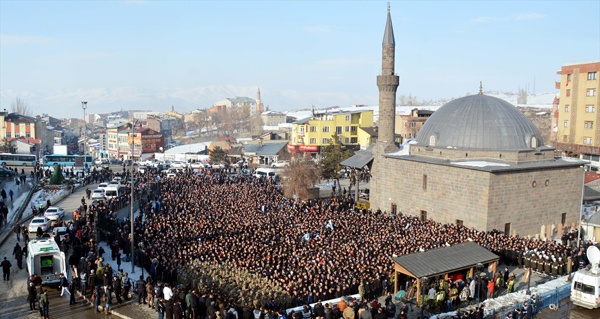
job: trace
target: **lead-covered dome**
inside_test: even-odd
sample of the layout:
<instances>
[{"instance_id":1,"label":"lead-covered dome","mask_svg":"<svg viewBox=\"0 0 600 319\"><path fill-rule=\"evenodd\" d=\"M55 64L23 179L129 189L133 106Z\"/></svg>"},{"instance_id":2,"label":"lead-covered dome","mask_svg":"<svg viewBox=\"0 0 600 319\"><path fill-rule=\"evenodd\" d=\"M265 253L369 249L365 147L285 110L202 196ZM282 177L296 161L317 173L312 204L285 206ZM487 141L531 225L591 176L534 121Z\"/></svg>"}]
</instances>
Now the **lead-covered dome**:
<instances>
[{"instance_id":1,"label":"lead-covered dome","mask_svg":"<svg viewBox=\"0 0 600 319\"><path fill-rule=\"evenodd\" d=\"M537 129L526 116L511 104L501 99L480 94L465 97L454 100L444 105L429 118L418 133L416 139L418 145L433 147L486 150L531 150L545 145Z\"/></svg>"}]
</instances>

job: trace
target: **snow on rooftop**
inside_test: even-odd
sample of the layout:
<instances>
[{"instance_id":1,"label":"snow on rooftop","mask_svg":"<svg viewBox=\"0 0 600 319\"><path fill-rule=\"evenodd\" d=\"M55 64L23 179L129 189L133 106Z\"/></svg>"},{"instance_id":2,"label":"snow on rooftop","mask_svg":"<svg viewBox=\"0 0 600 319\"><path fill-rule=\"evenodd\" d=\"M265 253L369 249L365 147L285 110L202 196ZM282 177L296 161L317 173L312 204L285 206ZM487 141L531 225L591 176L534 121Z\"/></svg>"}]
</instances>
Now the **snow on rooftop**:
<instances>
[{"instance_id":1,"label":"snow on rooftop","mask_svg":"<svg viewBox=\"0 0 600 319\"><path fill-rule=\"evenodd\" d=\"M506 167L510 166L509 164L493 162L485 161L467 161L463 162L451 162L450 164L462 166L477 167L488 167L493 166Z\"/></svg>"}]
</instances>

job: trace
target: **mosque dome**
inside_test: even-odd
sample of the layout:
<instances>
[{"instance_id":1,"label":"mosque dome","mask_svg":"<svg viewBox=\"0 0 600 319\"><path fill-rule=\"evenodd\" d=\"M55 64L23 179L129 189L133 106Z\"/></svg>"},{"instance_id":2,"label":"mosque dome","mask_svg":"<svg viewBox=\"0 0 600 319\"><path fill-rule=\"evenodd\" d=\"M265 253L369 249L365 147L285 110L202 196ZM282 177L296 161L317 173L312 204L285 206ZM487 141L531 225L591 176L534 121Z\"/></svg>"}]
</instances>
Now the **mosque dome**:
<instances>
[{"instance_id":1,"label":"mosque dome","mask_svg":"<svg viewBox=\"0 0 600 319\"><path fill-rule=\"evenodd\" d=\"M439 148L450 148L495 151L499 150L514 151L535 149L545 145L539 132L529 119L513 105L499 98L479 94L456 99L444 105L428 119L418 133L416 139L418 145Z\"/></svg>"}]
</instances>

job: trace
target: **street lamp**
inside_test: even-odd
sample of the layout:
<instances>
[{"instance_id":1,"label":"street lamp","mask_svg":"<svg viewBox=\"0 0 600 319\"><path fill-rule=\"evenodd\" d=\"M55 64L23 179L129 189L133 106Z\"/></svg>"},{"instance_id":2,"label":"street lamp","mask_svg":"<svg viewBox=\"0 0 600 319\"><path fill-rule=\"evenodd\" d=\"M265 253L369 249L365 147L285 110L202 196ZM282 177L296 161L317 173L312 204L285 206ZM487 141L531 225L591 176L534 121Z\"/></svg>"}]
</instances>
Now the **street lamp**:
<instances>
[{"instance_id":1,"label":"street lamp","mask_svg":"<svg viewBox=\"0 0 600 319\"><path fill-rule=\"evenodd\" d=\"M582 234L581 233L581 227L583 211L584 192L585 190L585 166L579 166L583 169L582 186L582 190L580 207L579 216L579 221L577 227L578 227L577 232L577 251L579 251L580 247L580 239Z\"/></svg>"},{"instance_id":2,"label":"street lamp","mask_svg":"<svg viewBox=\"0 0 600 319\"><path fill-rule=\"evenodd\" d=\"M83 128L84 136L84 163L86 162L85 157L86 154L87 156L86 141L86 115L87 101L83 101L81 102L83 111L84 129Z\"/></svg>"},{"instance_id":3,"label":"street lamp","mask_svg":"<svg viewBox=\"0 0 600 319\"><path fill-rule=\"evenodd\" d=\"M426 283L427 284L429 280L427 277L422 277L421 279L420 277L421 285L421 313L420 318L424 318L425 299L426 298L424 298L427 291Z\"/></svg>"},{"instance_id":4,"label":"street lamp","mask_svg":"<svg viewBox=\"0 0 600 319\"><path fill-rule=\"evenodd\" d=\"M131 235L131 261L132 259L131 266L131 273L134 274L135 272L135 232L134 225L135 227L134 218L134 188L135 178L134 171L135 167L134 162L135 158L134 153L135 147L134 149L135 141L135 126L138 121L133 121L131 127L131 169L130 173L131 177L130 194L130 213Z\"/></svg>"}]
</instances>

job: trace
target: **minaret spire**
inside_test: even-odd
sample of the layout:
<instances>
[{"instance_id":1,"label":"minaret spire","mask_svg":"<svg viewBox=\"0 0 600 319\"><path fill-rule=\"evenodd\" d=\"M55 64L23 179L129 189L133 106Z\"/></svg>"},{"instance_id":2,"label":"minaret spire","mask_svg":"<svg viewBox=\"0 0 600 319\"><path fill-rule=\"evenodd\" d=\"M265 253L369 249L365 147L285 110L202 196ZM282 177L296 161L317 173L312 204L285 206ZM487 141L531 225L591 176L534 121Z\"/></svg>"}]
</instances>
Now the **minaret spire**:
<instances>
[{"instance_id":1,"label":"minaret spire","mask_svg":"<svg viewBox=\"0 0 600 319\"><path fill-rule=\"evenodd\" d=\"M399 78L395 73L395 42L390 7L388 2L387 18L382 45L382 69L381 74L377 78L377 83L379 90L379 117L378 124L379 128L377 145L381 146L380 151L385 152L392 149L395 145L394 142L396 95L397 88L399 84Z\"/></svg>"}]
</instances>

